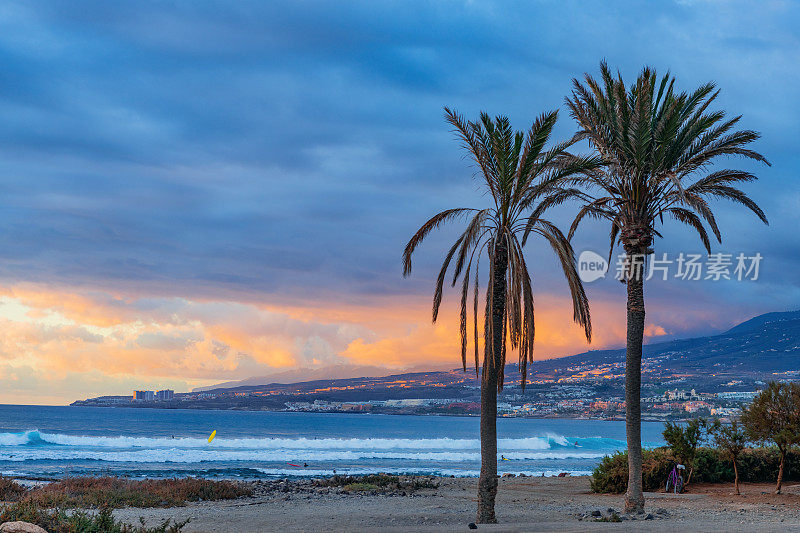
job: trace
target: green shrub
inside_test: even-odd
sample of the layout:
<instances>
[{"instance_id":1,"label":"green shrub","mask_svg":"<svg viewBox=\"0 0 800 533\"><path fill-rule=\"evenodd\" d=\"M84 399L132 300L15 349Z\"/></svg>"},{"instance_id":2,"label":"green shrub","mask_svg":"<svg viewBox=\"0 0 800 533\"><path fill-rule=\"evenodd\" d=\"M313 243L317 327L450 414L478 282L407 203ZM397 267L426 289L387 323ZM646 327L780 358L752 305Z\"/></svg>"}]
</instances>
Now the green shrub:
<instances>
[{"instance_id":1,"label":"green shrub","mask_svg":"<svg viewBox=\"0 0 800 533\"><path fill-rule=\"evenodd\" d=\"M779 464L779 454L776 446L764 448L750 448L743 451L737 463L741 482L771 483L776 481ZM620 452L610 456L606 456L592 473L591 487L594 492L607 493L624 493L627 487L628 468L626 452ZM721 460L718 451L712 448L702 447L697 450L692 483L704 482L711 483L732 483L734 479L733 464L729 461ZM667 478L676 461L668 447L649 450L643 450L643 482L645 491L662 491ZM787 455L784 480L800 481L800 451L792 449Z\"/></svg>"},{"instance_id":2,"label":"green shrub","mask_svg":"<svg viewBox=\"0 0 800 533\"><path fill-rule=\"evenodd\" d=\"M712 448L705 447L698 449L695 461L695 470L693 474L692 482L699 482L718 483L730 481L732 482L734 478L734 470L731 461L721 461L718 451ZM739 467L740 481L743 481L743 469ZM741 460L747 451L745 450L740 458L739 464L741 464Z\"/></svg>"},{"instance_id":3,"label":"green shrub","mask_svg":"<svg viewBox=\"0 0 800 533\"><path fill-rule=\"evenodd\" d=\"M628 473L627 452L619 452L613 455L604 457L592 475L591 485L592 491L602 493L624 493L627 487ZM643 486L646 491L658 490L665 482L668 475L675 463L674 457L668 448L659 448L650 450L643 450Z\"/></svg>"}]
</instances>

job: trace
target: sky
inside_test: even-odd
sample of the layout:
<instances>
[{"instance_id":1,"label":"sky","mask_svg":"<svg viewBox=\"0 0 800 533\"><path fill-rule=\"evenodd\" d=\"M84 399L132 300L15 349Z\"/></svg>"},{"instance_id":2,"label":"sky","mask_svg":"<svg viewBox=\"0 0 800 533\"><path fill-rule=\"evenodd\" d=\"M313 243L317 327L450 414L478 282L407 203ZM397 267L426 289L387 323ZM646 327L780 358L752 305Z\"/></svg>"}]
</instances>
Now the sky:
<instances>
[{"instance_id":1,"label":"sky","mask_svg":"<svg viewBox=\"0 0 800 533\"><path fill-rule=\"evenodd\" d=\"M450 207L486 205L487 199L441 113L445 104L474 119L480 111L509 116L516 129L525 130L540 112L560 109L555 139L567 139L577 128L563 105L573 77L597 73L602 58L630 80L646 65L674 74L685 91L714 80L722 90L715 107L742 117L741 126L763 133L755 146L773 166L734 161L725 164L755 172L761 180L743 186L771 219L768 228L749 212L720 202L714 205L725 239L714 251L763 255L758 281L651 280L647 287L647 341L716 333L757 314L799 307L800 118L800 3L786 1L542 2L443 1L439 2L188 2L23 1L0 5L0 403L59 404L102 394L129 394L132 388L173 388L178 391L219 382L294 370L369 365L383 370L458 367L457 295L448 291L439 323L429 322L433 282L443 256L459 227L445 228L418 249L412 277L402 278L401 253L406 241L430 215ZM590 346L572 323L571 306L555 260L543 243L533 241L525 248L535 285L538 358L556 357L625 343L625 288L610 277L588 284L595 334ZM701 244L686 229L666 226L656 253L701 252ZM574 248L607 253L608 226L589 222L575 236ZM550 213L557 225L567 226L577 206L565 205Z\"/></svg>"}]
</instances>

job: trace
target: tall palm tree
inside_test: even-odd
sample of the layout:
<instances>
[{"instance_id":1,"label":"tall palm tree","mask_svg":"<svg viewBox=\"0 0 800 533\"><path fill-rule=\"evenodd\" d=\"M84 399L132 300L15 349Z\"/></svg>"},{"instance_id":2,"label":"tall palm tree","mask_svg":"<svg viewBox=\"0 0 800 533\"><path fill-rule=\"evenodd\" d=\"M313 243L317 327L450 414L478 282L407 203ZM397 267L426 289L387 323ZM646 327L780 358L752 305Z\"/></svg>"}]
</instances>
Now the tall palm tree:
<instances>
[{"instance_id":1,"label":"tall palm tree","mask_svg":"<svg viewBox=\"0 0 800 533\"><path fill-rule=\"evenodd\" d=\"M746 171L729 169L707 170L720 156L740 156L769 164L763 155L746 147L761 136L753 130L734 130L741 117L727 118L724 112L707 110L719 93L711 82L691 92L677 92L674 88L675 79L668 73L658 79L655 70L644 68L633 86L626 88L620 74L613 76L606 63L600 65L601 81L585 75L584 84L573 78L573 92L565 101L580 128L574 140L586 139L603 161L602 168L587 173L574 183L589 192L598 191L597 197L588 192L581 195L584 202L569 232L570 240L580 221L586 217L604 219L611 222L609 261L615 244L621 244L624 251L624 281L627 285L627 342L625 390L629 477L624 507L629 511L643 510L640 392L641 363L645 313L643 277L644 258L651 253L654 237L661 236L655 227L667 217L693 228L709 253L711 247L706 224L720 243L721 235L709 203L709 199L720 198L739 203L753 212L766 224L766 216L756 203L737 187L739 183L757 180L756 176Z\"/></svg>"},{"instance_id":2,"label":"tall palm tree","mask_svg":"<svg viewBox=\"0 0 800 533\"><path fill-rule=\"evenodd\" d=\"M497 489L497 439L496 428L497 394L503 385L507 343L519 352L518 360L523 389L527 378L527 364L533 360L534 338L534 303L530 277L520 237L526 227L546 240L554 251L561 265L572 296L574 320L584 328L587 339L592 337L588 302L575 268L574 253L568 240L555 225L541 217L546 207L561 202L550 195L562 180L597 166L597 158L571 157L566 151L571 142L558 143L549 149L545 149L557 119L557 111L544 114L536 119L527 134L513 131L508 118L501 115L493 119L483 112L479 121L469 121L446 107L445 116L480 171L481 185L491 199L490 205L482 209L458 208L442 211L426 222L409 241L403 253L404 276L410 275L412 254L429 233L443 224L457 220L469 220L465 229L446 255L437 280L433 302L433 323L437 320L445 280L451 262L455 258L452 279L453 287L462 276L460 318L461 355L463 370L467 368L468 306L471 275L474 280L472 303L475 370L480 366L478 333L479 263L484 254L488 261L489 281L485 294L483 334L484 351L481 386L481 468L478 490L477 523L496 523L494 506Z\"/></svg>"}]
</instances>

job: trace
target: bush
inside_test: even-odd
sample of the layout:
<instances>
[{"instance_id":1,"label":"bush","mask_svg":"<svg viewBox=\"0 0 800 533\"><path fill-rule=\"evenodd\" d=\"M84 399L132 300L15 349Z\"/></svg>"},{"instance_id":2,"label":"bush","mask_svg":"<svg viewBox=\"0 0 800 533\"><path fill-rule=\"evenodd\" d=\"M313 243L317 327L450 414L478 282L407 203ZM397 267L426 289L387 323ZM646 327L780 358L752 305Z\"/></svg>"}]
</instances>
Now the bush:
<instances>
[{"instance_id":1,"label":"bush","mask_svg":"<svg viewBox=\"0 0 800 533\"><path fill-rule=\"evenodd\" d=\"M779 455L777 447L744 449L737 462L741 482L773 483L776 479L779 465ZM591 487L594 492L607 493L624 493L627 487L628 468L626 452L620 452L610 456L606 456L592 473ZM732 462L721 459L716 449L704 447L698 448L695 460L695 468L692 479L693 483L697 482L718 483L733 483L734 473ZM643 450L643 483L645 491L659 491L663 489L668 475L676 461L668 447L649 450ZM800 452L790 449L786 461L785 480L800 481Z\"/></svg>"},{"instance_id":2,"label":"bush","mask_svg":"<svg viewBox=\"0 0 800 533\"><path fill-rule=\"evenodd\" d=\"M0 523L8 521L23 521L35 524L53 533L180 533L188 521L173 524L170 519L157 526L151 528L145 527L143 520L141 526L131 526L114 519L112 512L109 508L105 508L96 514L91 514L81 511L67 513L62 510L49 510L41 508L34 502L30 500L24 500L0 509Z\"/></svg>"},{"instance_id":3,"label":"bush","mask_svg":"<svg viewBox=\"0 0 800 533\"><path fill-rule=\"evenodd\" d=\"M42 507L49 508L58 508L91 507L97 508L144 507L169 507L182 506L188 501L233 499L253 494L251 488L228 481L215 481L197 478L137 480L113 477L75 477L62 480L38 487L28 492L25 498Z\"/></svg>"},{"instance_id":4,"label":"bush","mask_svg":"<svg viewBox=\"0 0 800 533\"><path fill-rule=\"evenodd\" d=\"M0 476L0 501L15 501L24 495L27 491L25 487L16 482L12 479Z\"/></svg>"},{"instance_id":5,"label":"bush","mask_svg":"<svg viewBox=\"0 0 800 533\"><path fill-rule=\"evenodd\" d=\"M606 456L592 473L591 487L593 492L608 493L624 493L627 487L628 475L628 461L627 452L619 452L611 456ZM643 486L645 491L651 491L658 490L665 482L668 475L675 463L675 459L668 447L649 450L643 450Z\"/></svg>"},{"instance_id":6,"label":"bush","mask_svg":"<svg viewBox=\"0 0 800 533\"><path fill-rule=\"evenodd\" d=\"M370 474L368 475L358 476L336 475L324 480L319 480L315 483L320 486L337 487L342 487L354 484L368 484L380 487L395 487L400 485L400 477L383 474Z\"/></svg>"},{"instance_id":7,"label":"bush","mask_svg":"<svg viewBox=\"0 0 800 533\"><path fill-rule=\"evenodd\" d=\"M427 477L413 477L400 479L401 477L384 474L369 474L371 475L356 476L336 475L329 478L315 481L315 486L330 487L342 487L346 490L351 491L363 490L362 491L379 489L400 491L430 488L438 488L437 484ZM368 486L371 488L353 489L358 486Z\"/></svg>"}]
</instances>

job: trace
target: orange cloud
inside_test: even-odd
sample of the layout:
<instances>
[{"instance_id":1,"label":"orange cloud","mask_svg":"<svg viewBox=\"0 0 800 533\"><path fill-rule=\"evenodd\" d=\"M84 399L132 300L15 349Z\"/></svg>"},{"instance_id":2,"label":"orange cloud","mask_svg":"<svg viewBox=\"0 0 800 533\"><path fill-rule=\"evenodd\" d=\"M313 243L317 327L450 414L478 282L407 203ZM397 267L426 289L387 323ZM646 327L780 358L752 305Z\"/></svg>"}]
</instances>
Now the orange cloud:
<instances>
[{"instance_id":1,"label":"orange cloud","mask_svg":"<svg viewBox=\"0 0 800 533\"><path fill-rule=\"evenodd\" d=\"M335 364L373 365L396 369L424 366L460 366L460 354L457 308L452 298L446 298L437 325L430 324L430 298L377 296L357 303L341 304L332 301L304 302L293 305L139 296L29 284L0 288L0 402L19 402L20 384L32 382L31 372L35 373L36 383L48 382L49 398L60 395L63 402L108 390L113 383L122 388L115 393L126 393L131 384L181 384L186 387L264 374L291 367L322 367ZM573 321L569 300L543 294L536 302L536 359L574 354L588 349L622 345L625 337L624 303L593 303L594 340L590 347ZM646 334L651 337L667 334L664 327L650 323ZM87 384L81 376L91 376L91 387L74 391L70 382ZM56 383L61 383L62 393L57 392Z\"/></svg>"}]
</instances>

